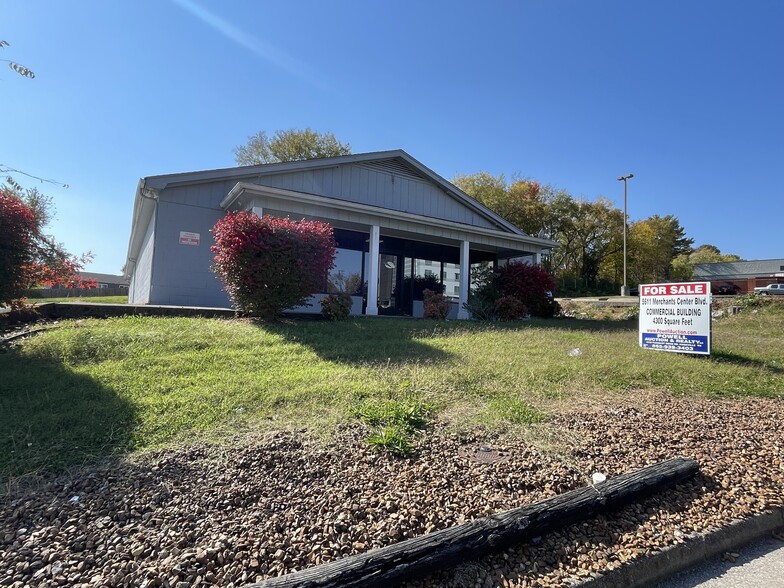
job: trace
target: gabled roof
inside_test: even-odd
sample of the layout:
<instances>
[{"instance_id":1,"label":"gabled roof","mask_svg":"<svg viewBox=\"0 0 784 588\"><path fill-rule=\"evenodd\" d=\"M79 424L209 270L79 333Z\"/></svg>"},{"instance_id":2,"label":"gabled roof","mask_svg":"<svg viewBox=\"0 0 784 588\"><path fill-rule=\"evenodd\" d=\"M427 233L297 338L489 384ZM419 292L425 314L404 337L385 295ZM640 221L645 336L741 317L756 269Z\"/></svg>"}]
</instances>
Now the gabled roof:
<instances>
[{"instance_id":1,"label":"gabled roof","mask_svg":"<svg viewBox=\"0 0 784 588\"><path fill-rule=\"evenodd\" d=\"M348 164L372 165L374 169L382 168L388 171L415 177L432 182L463 204L490 220L504 230L520 235L526 235L523 231L458 188L402 150L391 150L298 161L235 167L146 177L142 179L145 189L162 190L173 185L184 185L222 179L237 179L237 181L267 175L310 170Z\"/></svg>"},{"instance_id":2,"label":"gabled roof","mask_svg":"<svg viewBox=\"0 0 784 588\"><path fill-rule=\"evenodd\" d=\"M497 227L499 231L519 237L529 237L526 233L461 190L402 150L391 150L298 161L215 169L145 177L139 181L135 200L131 235L129 240L128 261L133 261L141 246L145 231L154 210L154 200L158 192L169 187L203 183L220 180L233 180L252 183L265 175L304 171L353 164L432 182L462 205L470 209ZM553 246L554 242L530 236L531 241L539 243L544 247ZM126 263L126 272L130 271Z\"/></svg>"}]
</instances>

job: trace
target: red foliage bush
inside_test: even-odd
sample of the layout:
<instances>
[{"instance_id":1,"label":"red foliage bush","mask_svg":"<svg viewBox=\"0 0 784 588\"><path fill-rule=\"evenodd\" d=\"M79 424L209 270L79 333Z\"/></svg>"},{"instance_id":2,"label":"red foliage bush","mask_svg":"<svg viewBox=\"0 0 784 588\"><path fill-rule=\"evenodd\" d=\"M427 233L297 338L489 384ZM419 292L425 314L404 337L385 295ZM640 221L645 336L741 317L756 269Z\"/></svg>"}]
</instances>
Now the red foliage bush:
<instances>
[{"instance_id":1,"label":"red foliage bush","mask_svg":"<svg viewBox=\"0 0 784 588\"><path fill-rule=\"evenodd\" d=\"M46 211L36 209L25 201L19 194L7 187L1 187L0 192L0 304L10 304L20 297L23 290L39 285L51 286L60 285L67 287L97 287L95 280L85 280L77 273L93 258L90 253L77 257L69 254L48 235L43 234L43 227L46 221Z\"/></svg>"},{"instance_id":2,"label":"red foliage bush","mask_svg":"<svg viewBox=\"0 0 784 588\"><path fill-rule=\"evenodd\" d=\"M516 296L508 295L500 298L495 302L495 311L499 319L503 321L512 321L519 320L528 315L528 310L525 304Z\"/></svg>"},{"instance_id":3,"label":"red foliage bush","mask_svg":"<svg viewBox=\"0 0 784 588\"><path fill-rule=\"evenodd\" d=\"M327 274L334 264L336 244L330 224L317 221L296 221L268 216L260 217L250 211L231 213L217 222L212 231L216 243L210 250L215 253L213 269L222 281L226 290L237 308L268 319L275 318L287 309L305 304L310 296L326 289Z\"/></svg>"},{"instance_id":4,"label":"red foliage bush","mask_svg":"<svg viewBox=\"0 0 784 588\"><path fill-rule=\"evenodd\" d=\"M514 296L522 302L533 316L549 318L556 314L558 306L552 297L552 293L555 289L555 282L552 276L542 267L521 262L512 261L498 269L497 286L504 296Z\"/></svg>"},{"instance_id":5,"label":"red foliage bush","mask_svg":"<svg viewBox=\"0 0 784 588\"><path fill-rule=\"evenodd\" d=\"M449 312L449 304L445 296L441 293L433 291L429 289L425 289L423 292L423 306L424 310L423 314L424 318L429 318L439 320L445 320Z\"/></svg>"},{"instance_id":6,"label":"red foliage bush","mask_svg":"<svg viewBox=\"0 0 784 588\"><path fill-rule=\"evenodd\" d=\"M29 269L34 262L34 235L37 228L37 224L34 212L19 199L3 190L0 194L0 303L6 303L17 297L20 291L28 287L28 279Z\"/></svg>"}]
</instances>

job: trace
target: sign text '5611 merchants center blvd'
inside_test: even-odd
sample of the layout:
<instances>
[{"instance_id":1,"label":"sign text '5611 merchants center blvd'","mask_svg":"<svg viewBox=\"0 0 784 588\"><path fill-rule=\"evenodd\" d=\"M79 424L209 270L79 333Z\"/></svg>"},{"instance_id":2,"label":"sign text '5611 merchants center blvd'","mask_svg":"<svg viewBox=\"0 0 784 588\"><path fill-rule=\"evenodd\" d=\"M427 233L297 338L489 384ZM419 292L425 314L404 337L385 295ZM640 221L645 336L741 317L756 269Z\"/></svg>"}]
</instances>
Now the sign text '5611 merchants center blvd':
<instances>
[{"instance_id":1,"label":"sign text '5611 merchants center blvd'","mask_svg":"<svg viewBox=\"0 0 784 588\"><path fill-rule=\"evenodd\" d=\"M640 346L644 348L673 352L710 355L711 342L711 295L710 282L688 282L684 283L649 284L640 286L640 307L639 326Z\"/></svg>"}]
</instances>

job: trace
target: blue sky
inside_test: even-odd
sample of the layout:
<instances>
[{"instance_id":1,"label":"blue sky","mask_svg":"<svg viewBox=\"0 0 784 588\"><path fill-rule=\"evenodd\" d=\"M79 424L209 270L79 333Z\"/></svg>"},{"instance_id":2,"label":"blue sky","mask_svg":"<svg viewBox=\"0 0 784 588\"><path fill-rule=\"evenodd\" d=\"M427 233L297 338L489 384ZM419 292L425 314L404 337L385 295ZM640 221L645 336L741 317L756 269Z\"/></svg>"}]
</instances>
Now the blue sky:
<instances>
[{"instance_id":1,"label":"blue sky","mask_svg":"<svg viewBox=\"0 0 784 588\"><path fill-rule=\"evenodd\" d=\"M677 216L696 245L710 243L746 259L783 258L784 181L784 3L777 0L726 1L526 0L501 2L401 1L272 2L257 0L72 0L0 0L3 23L0 38L12 44L0 51L0 58L15 60L36 71L30 81L0 67L3 121L0 164L68 184L67 189L12 174L27 187L37 186L54 197L58 214L50 230L73 253L94 252L93 271L118 274L125 260L135 187L141 176L233 166L233 149L258 131L308 127L333 134L359 152L401 148L445 178L481 171L534 178L589 200L605 196L622 208L623 190L617 176L631 172L628 215L634 221L656 214Z\"/></svg>"}]
</instances>

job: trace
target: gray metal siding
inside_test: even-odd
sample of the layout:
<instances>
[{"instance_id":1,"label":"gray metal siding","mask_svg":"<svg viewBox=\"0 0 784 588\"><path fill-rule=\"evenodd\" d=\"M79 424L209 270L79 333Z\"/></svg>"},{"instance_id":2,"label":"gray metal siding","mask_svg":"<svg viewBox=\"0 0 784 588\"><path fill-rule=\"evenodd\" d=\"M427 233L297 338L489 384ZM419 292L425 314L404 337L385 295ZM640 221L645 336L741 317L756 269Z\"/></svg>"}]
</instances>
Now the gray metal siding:
<instances>
[{"instance_id":1,"label":"gray metal siding","mask_svg":"<svg viewBox=\"0 0 784 588\"><path fill-rule=\"evenodd\" d=\"M231 307L231 303L220 282L210 268L213 260L213 255L209 248L215 243L210 231L219 218L226 214L218 207L218 203L225 195L227 190L222 192L224 182L168 189L161 192L158 205L156 229L157 245L155 249L152 295L149 302L153 304L192 306ZM182 232L200 233L199 245L185 245L180 243L180 234Z\"/></svg>"},{"instance_id":2,"label":"gray metal siding","mask_svg":"<svg viewBox=\"0 0 784 588\"><path fill-rule=\"evenodd\" d=\"M155 242L154 231L156 215L154 213L148 225L140 252L132 272L131 282L129 286L129 303L136 304L144 304L149 303L152 272L152 265L154 245Z\"/></svg>"},{"instance_id":3,"label":"gray metal siding","mask_svg":"<svg viewBox=\"0 0 784 588\"><path fill-rule=\"evenodd\" d=\"M355 164L321 169L261 176L256 183L266 186L324 196L427 216L484 228L494 228L498 227L451 196L429 181L371 169Z\"/></svg>"},{"instance_id":4,"label":"gray metal siding","mask_svg":"<svg viewBox=\"0 0 784 588\"><path fill-rule=\"evenodd\" d=\"M180 204L195 207L207 208L216 210L220 210L220 203L237 182L234 178L230 180L226 180L203 183L169 187L161 193L161 200L171 204Z\"/></svg>"}]
</instances>

